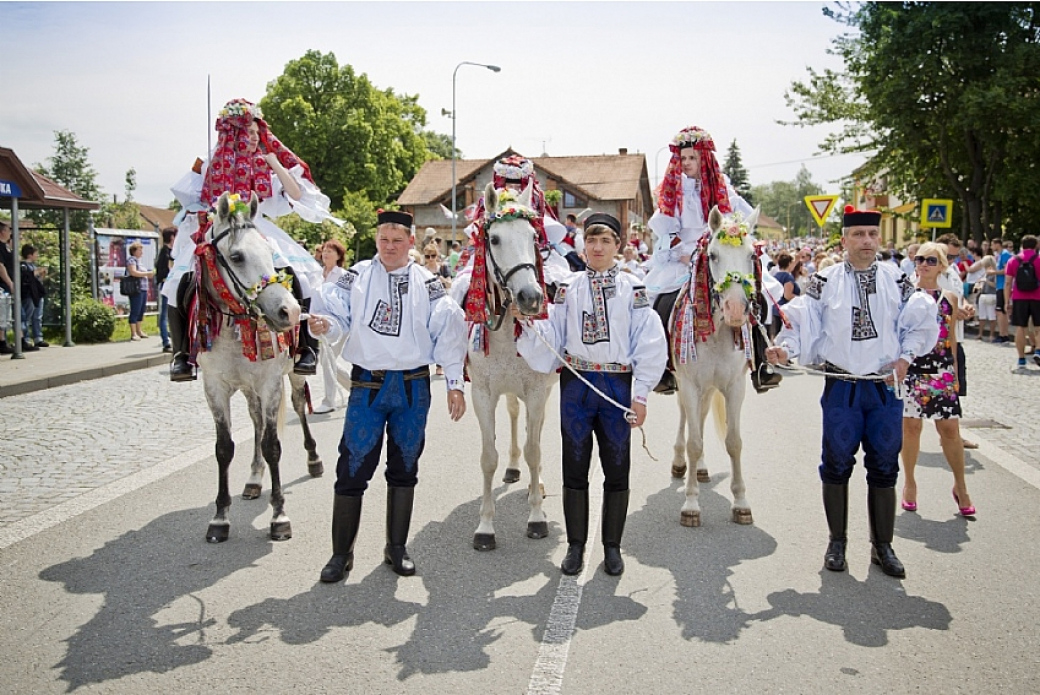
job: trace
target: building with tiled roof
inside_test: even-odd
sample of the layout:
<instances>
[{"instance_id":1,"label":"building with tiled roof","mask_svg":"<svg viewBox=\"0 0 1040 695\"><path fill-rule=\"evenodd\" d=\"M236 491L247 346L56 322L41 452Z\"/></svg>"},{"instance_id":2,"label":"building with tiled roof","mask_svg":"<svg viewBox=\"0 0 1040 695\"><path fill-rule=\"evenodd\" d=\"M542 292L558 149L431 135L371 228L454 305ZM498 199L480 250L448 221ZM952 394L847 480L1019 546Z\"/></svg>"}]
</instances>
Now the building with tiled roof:
<instances>
[{"instance_id":1,"label":"building with tiled roof","mask_svg":"<svg viewBox=\"0 0 1040 695\"><path fill-rule=\"evenodd\" d=\"M543 191L560 190L563 196L556 210L561 220L568 214L606 212L618 218L624 228L643 227L654 211L645 155L629 154L626 149L620 149L617 155L550 156L530 157ZM437 238L450 242L452 225L450 215L452 184L450 159L426 162L398 198L401 208L413 214L417 230L433 227ZM518 153L511 148L489 159L455 160L457 178L456 208L460 211L478 200L487 184L492 181L493 165L498 159ZM462 230L467 225L461 214L456 222L458 238L462 242Z\"/></svg>"}]
</instances>

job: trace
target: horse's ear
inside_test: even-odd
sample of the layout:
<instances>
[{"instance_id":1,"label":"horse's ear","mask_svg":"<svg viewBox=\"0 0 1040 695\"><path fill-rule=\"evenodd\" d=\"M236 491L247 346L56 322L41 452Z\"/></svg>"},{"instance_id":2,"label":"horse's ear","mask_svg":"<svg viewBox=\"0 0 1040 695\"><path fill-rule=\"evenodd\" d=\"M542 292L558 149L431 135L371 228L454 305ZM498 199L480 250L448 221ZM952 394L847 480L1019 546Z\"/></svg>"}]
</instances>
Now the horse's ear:
<instances>
[{"instance_id":1,"label":"horse's ear","mask_svg":"<svg viewBox=\"0 0 1040 695\"><path fill-rule=\"evenodd\" d=\"M522 192L518 201L523 207L532 208L532 200L533 194L534 178L532 177L528 184Z\"/></svg>"},{"instance_id":2,"label":"horse's ear","mask_svg":"<svg viewBox=\"0 0 1040 695\"><path fill-rule=\"evenodd\" d=\"M484 202L485 214L489 214L497 210L498 204L498 196L493 183L489 183L485 188L484 197Z\"/></svg>"},{"instance_id":3,"label":"horse's ear","mask_svg":"<svg viewBox=\"0 0 1040 695\"><path fill-rule=\"evenodd\" d=\"M757 225L758 220L760 215L761 206L759 204L754 210L751 215L747 218L746 223L749 229L749 230L753 231Z\"/></svg>"},{"instance_id":4,"label":"horse's ear","mask_svg":"<svg viewBox=\"0 0 1040 695\"><path fill-rule=\"evenodd\" d=\"M216 208L218 219L225 220L229 217L230 208L228 203L229 195L226 191L219 198Z\"/></svg>"},{"instance_id":5,"label":"horse's ear","mask_svg":"<svg viewBox=\"0 0 1040 695\"><path fill-rule=\"evenodd\" d=\"M712 233L716 232L722 227L723 217L717 206L713 206L709 214L708 221L709 227Z\"/></svg>"},{"instance_id":6,"label":"horse's ear","mask_svg":"<svg viewBox=\"0 0 1040 695\"><path fill-rule=\"evenodd\" d=\"M255 192L251 192L250 205L250 215L251 219L255 218L257 214L259 204L259 200Z\"/></svg>"}]
</instances>

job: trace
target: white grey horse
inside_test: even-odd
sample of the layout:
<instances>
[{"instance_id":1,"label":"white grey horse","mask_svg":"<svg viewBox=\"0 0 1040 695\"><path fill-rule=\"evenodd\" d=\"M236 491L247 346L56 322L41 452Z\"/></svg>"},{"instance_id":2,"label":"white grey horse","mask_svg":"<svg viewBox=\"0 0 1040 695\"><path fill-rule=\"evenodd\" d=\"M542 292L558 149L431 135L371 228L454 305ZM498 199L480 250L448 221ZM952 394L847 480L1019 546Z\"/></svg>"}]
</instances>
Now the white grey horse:
<instances>
[{"instance_id":1,"label":"white grey horse","mask_svg":"<svg viewBox=\"0 0 1040 695\"><path fill-rule=\"evenodd\" d=\"M254 454L250 476L242 496L248 500L260 495L265 462L271 473L271 503L273 514L269 533L272 540L291 539L291 522L285 514L279 465L281 456L280 432L285 416L284 380L289 375L293 405L302 425L310 476L322 476L323 466L306 421L305 377L292 375L292 360L286 347L279 344L278 334L292 329L299 322L300 307L290 291L291 279L275 270L272 249L253 225L259 203L254 193L248 205L223 194L217 203L215 220L205 239L212 263L200 262L201 282L199 302L214 306L221 313L219 334L213 336L211 349L199 352L197 359L203 375L204 390L216 427L215 453L219 469L219 486L215 514L207 530L206 539L213 543L227 541L230 527L228 512L231 502L228 486L228 471L235 447L231 434L230 398L240 390L245 396L254 426ZM244 354L245 339L256 332L252 346L259 354L253 361ZM264 343L270 344L271 358L265 359Z\"/></svg>"},{"instance_id":2,"label":"white grey horse","mask_svg":"<svg viewBox=\"0 0 1040 695\"><path fill-rule=\"evenodd\" d=\"M511 423L510 465L505 482L515 482L519 477L517 468L520 455L518 436L519 398L526 406L527 434L523 453L530 472L528 495L530 510L527 527L527 537L544 539L548 534L548 525L542 506L544 492L540 481L541 459L540 440L548 396L558 375L535 372L517 353L514 335L514 322L509 316L510 305L515 305L522 315L535 316L541 311L545 293L537 271L537 232L530 222L535 214L531 207L531 184L515 199L513 194L495 190L490 183L484 193L485 212L484 235L489 320L486 324L472 326L468 362L473 408L478 420L482 436L481 465L483 473L483 490L479 524L472 543L477 550L493 550L496 546L494 526L495 500L492 485L499 458L496 446L496 409L499 397L505 395ZM452 293L460 303L470 285L459 283ZM486 355L483 341L472 339L482 333L486 343Z\"/></svg>"},{"instance_id":3,"label":"white grey horse","mask_svg":"<svg viewBox=\"0 0 1040 695\"><path fill-rule=\"evenodd\" d=\"M672 475L680 479L687 474L687 461L695 463L695 471L689 471L686 482L686 498L681 510L680 521L683 526L700 526L699 483L710 480L703 461L705 420L709 409L714 411L717 434L725 433L725 445L731 464L732 520L741 524L752 524L752 513L746 499L741 464L742 441L740 430L740 417L747 379L747 360L743 338L749 318L755 273L755 254L751 236L759 214L757 208L746 221L735 216L725 218L714 206L709 215L710 240L701 252L706 255L714 331L705 342L694 341L695 355L687 355L685 361L673 351L672 359L676 369L680 409L680 422L674 449ZM681 317L682 311L678 301L672 317L671 335L676 336L675 321ZM692 307L684 318L689 322L692 318ZM682 291L692 291L689 282Z\"/></svg>"}]
</instances>

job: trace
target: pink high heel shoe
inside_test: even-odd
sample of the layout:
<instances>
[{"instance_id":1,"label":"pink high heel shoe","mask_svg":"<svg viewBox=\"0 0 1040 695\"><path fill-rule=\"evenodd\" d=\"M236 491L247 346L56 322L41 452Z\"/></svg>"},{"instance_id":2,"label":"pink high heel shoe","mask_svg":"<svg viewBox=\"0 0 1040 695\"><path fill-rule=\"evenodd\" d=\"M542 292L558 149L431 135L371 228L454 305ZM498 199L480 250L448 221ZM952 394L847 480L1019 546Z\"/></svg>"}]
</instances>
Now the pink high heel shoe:
<instances>
[{"instance_id":1,"label":"pink high heel shoe","mask_svg":"<svg viewBox=\"0 0 1040 695\"><path fill-rule=\"evenodd\" d=\"M910 512L916 512L918 507L917 502L909 502L904 499L901 503L903 510Z\"/></svg>"},{"instance_id":2,"label":"pink high heel shoe","mask_svg":"<svg viewBox=\"0 0 1040 695\"><path fill-rule=\"evenodd\" d=\"M955 489L953 489L952 492L954 500L958 507L960 515L964 517L974 517L976 514L976 508L973 506L961 507L958 496Z\"/></svg>"}]
</instances>

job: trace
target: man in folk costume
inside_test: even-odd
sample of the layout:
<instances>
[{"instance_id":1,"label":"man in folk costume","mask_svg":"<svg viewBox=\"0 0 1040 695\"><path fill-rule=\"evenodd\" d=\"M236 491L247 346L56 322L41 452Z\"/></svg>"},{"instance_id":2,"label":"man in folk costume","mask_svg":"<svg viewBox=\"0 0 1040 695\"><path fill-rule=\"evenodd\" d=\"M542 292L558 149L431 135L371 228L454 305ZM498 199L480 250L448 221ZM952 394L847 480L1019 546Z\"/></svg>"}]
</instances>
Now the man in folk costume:
<instances>
[{"instance_id":1,"label":"man in folk costume","mask_svg":"<svg viewBox=\"0 0 1040 695\"><path fill-rule=\"evenodd\" d=\"M708 230L708 215L714 205L724 214L738 213L747 219L754 210L737 194L720 168L714 153L715 146L710 134L699 127L693 126L680 131L669 144L671 158L658 191L657 209L648 224L654 235L654 249L645 282L655 310L659 313L666 330L679 290L689 276L691 260ZM761 331L752 330L755 366L751 373L753 385L758 393L778 386L782 377L771 369L763 359L765 344ZM669 366L656 390L663 393L675 392L675 377ZM763 283L770 284L769 292L774 297L782 297L782 287L767 273L760 273ZM767 320L768 306L759 296L756 300L762 322Z\"/></svg>"},{"instance_id":2,"label":"man in folk costume","mask_svg":"<svg viewBox=\"0 0 1040 695\"><path fill-rule=\"evenodd\" d=\"M564 574L575 575L581 571L588 534L589 502L589 474L594 432L605 479L602 521L605 572L618 576L625 568L619 549L628 509L631 430L645 421L647 396L665 368L667 348L662 324L651 309L645 287L631 275L622 272L615 259L622 243L621 224L611 215L596 212L584 221L584 237L589 269L558 290L547 320L526 321L516 348L534 370L548 374L560 366L558 355L605 394L636 413L631 423L620 408L608 402L565 368L561 373L560 388L564 486L563 503L569 548L561 567Z\"/></svg>"},{"instance_id":3,"label":"man in folk costume","mask_svg":"<svg viewBox=\"0 0 1040 695\"><path fill-rule=\"evenodd\" d=\"M378 465L385 431L387 440L386 476L388 492L386 561L398 575L410 576L416 569L406 550L419 459L424 447L427 418L431 402L429 364L441 364L447 382L449 415L455 422L464 415L463 364L466 353L466 328L461 308L446 294L441 280L410 259L408 252L414 243L411 214L386 210L379 213L376 237L377 257L354 265L337 282L324 285L316 296L309 324L314 335L328 334L332 344L347 336L342 357L353 365L351 376L352 383L339 450L332 525L333 555L319 575L322 582L340 582L352 567L354 546L359 526L363 495Z\"/></svg>"},{"instance_id":4,"label":"man in folk costume","mask_svg":"<svg viewBox=\"0 0 1040 695\"><path fill-rule=\"evenodd\" d=\"M206 321L206 317L189 318L199 276L195 272L195 253L210 227L208 212L223 192L236 194L245 202L255 193L260 203L255 225L271 246L275 256L275 266L292 276L292 293L306 311L312 290L320 286L322 280L321 267L310 254L269 220L294 212L307 221L318 222L328 219L340 224L329 212L329 200L315 185L308 166L274 136L263 119L259 107L243 99L233 99L223 107L217 119L218 142L207 163L197 162L196 167L172 188L183 209L173 252L175 263L162 290L169 301L169 324L174 355L170 370L171 381L194 381L193 356L196 351L207 347L195 345L189 326ZM301 326L294 372L310 376L316 373L318 342Z\"/></svg>"},{"instance_id":5,"label":"man in folk costume","mask_svg":"<svg viewBox=\"0 0 1040 695\"><path fill-rule=\"evenodd\" d=\"M938 337L935 303L927 293L915 292L914 284L896 265L878 260L880 212L858 211L847 205L844 215L842 240L847 260L811 275L805 293L784 306L790 325L779 333L776 346L767 349L767 357L773 365L797 357L802 364L822 364L828 373L822 398L823 424L822 458L819 468L830 538L825 557L825 568L834 571L846 571L848 486L859 447L863 446L868 488L867 502L872 546L871 561L892 577L905 577L905 570L892 549L896 504L895 487L899 471L898 458L902 445L903 404L893 391L892 370L901 384L914 357L930 352Z\"/></svg>"}]
</instances>

